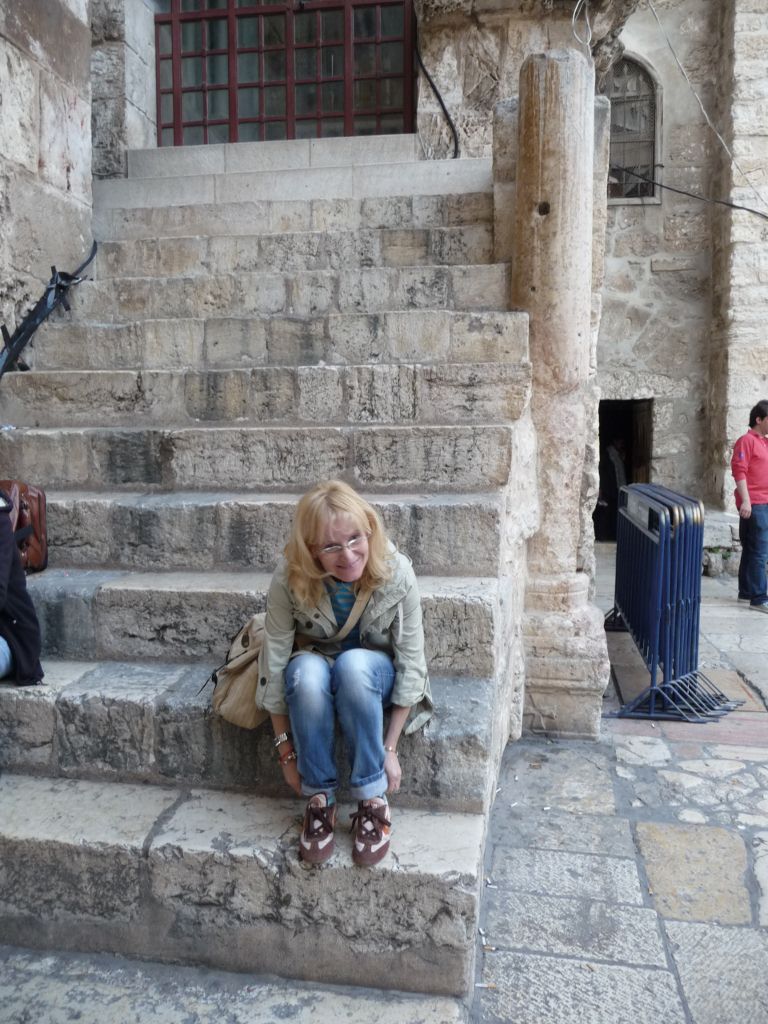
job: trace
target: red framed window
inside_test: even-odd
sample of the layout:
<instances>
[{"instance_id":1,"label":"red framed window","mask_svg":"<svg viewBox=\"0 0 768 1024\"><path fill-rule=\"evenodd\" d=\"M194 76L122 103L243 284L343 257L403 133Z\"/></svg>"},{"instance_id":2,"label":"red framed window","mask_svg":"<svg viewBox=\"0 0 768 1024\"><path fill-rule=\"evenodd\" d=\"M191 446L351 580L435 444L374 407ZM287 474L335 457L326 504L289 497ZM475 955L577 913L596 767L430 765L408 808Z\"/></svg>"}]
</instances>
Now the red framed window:
<instances>
[{"instance_id":1,"label":"red framed window","mask_svg":"<svg viewBox=\"0 0 768 1024\"><path fill-rule=\"evenodd\" d=\"M403 133L413 130L414 85L412 0L297 0L296 5L283 0L164 0L164 10L156 16L158 146L263 140Z\"/></svg>"}]
</instances>

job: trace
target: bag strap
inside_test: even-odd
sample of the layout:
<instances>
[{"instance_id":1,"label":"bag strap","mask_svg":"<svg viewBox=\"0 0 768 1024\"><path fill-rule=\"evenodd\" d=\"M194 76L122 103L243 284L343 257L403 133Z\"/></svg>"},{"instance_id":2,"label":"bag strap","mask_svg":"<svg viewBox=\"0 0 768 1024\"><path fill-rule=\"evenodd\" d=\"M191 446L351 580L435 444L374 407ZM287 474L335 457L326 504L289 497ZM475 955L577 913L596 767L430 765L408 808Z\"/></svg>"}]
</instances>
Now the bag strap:
<instances>
[{"instance_id":1,"label":"bag strap","mask_svg":"<svg viewBox=\"0 0 768 1024\"><path fill-rule=\"evenodd\" d=\"M344 625L334 636L328 637L328 641L332 641L336 642L344 640L355 626L359 620L372 594L372 590L362 590L359 591L354 604Z\"/></svg>"}]
</instances>

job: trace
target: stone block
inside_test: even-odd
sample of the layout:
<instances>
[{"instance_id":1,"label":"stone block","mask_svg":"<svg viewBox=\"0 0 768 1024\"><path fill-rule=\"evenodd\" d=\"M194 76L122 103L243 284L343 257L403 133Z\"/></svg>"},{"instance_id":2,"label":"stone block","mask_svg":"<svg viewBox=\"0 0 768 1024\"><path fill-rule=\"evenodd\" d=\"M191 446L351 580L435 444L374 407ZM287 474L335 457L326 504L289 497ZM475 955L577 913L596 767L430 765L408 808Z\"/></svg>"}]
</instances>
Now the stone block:
<instances>
[{"instance_id":1,"label":"stone block","mask_svg":"<svg viewBox=\"0 0 768 1024\"><path fill-rule=\"evenodd\" d=\"M4 100L0 108L0 135L3 139L3 150L6 157L12 156L13 162L36 175L38 168L39 144L39 71L30 61L3 40L0 44L0 90Z\"/></svg>"},{"instance_id":2,"label":"stone block","mask_svg":"<svg viewBox=\"0 0 768 1024\"><path fill-rule=\"evenodd\" d=\"M459 268L453 268L451 276L452 290L452 306L458 310L506 310L509 306L509 267L505 264L492 264L487 266Z\"/></svg>"},{"instance_id":3,"label":"stone block","mask_svg":"<svg viewBox=\"0 0 768 1024\"><path fill-rule=\"evenodd\" d=\"M267 322L261 319L249 318L223 317L206 319L204 323L204 357L205 365L215 368L230 366L258 366L267 362Z\"/></svg>"},{"instance_id":4,"label":"stone block","mask_svg":"<svg viewBox=\"0 0 768 1024\"><path fill-rule=\"evenodd\" d=\"M83 98L89 94L89 63L91 48L91 36L87 13L83 16L82 6L75 7L66 0L27 0L22 4L4 5L0 13L0 33L21 51L33 57L35 61Z\"/></svg>"}]
</instances>

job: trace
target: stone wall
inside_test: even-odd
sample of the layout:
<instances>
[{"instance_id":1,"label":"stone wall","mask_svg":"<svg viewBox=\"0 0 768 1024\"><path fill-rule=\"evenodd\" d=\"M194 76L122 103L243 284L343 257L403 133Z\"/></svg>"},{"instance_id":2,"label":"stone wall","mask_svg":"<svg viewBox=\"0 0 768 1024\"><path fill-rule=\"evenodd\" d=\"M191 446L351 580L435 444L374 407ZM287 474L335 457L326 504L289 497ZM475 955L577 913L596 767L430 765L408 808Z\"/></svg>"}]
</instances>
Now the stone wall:
<instances>
[{"instance_id":1,"label":"stone wall","mask_svg":"<svg viewBox=\"0 0 768 1024\"><path fill-rule=\"evenodd\" d=\"M156 134L154 4L151 0L92 0L92 43L91 69L93 85L93 124L94 176L99 178L121 176L126 173L126 149L155 148Z\"/></svg>"},{"instance_id":2,"label":"stone wall","mask_svg":"<svg viewBox=\"0 0 768 1024\"><path fill-rule=\"evenodd\" d=\"M26 0L0 4L0 319L11 331L30 299L38 299L54 262L62 270L73 270L90 247L91 194L90 35L88 24L88 0Z\"/></svg>"},{"instance_id":3,"label":"stone wall","mask_svg":"<svg viewBox=\"0 0 768 1024\"><path fill-rule=\"evenodd\" d=\"M598 377L603 399L653 399L652 479L710 500L701 482L706 475L708 438L707 411L708 352L711 315L711 211L702 201L661 189L658 198L609 204L602 320L598 342ZM711 169L715 139L652 13L644 5L628 22L621 38L627 54L643 63L658 83L658 113L661 118L660 149L657 155L657 175L665 185L708 196L713 188ZM656 5L662 23L707 110L713 109L720 0L667 0Z\"/></svg>"}]
</instances>

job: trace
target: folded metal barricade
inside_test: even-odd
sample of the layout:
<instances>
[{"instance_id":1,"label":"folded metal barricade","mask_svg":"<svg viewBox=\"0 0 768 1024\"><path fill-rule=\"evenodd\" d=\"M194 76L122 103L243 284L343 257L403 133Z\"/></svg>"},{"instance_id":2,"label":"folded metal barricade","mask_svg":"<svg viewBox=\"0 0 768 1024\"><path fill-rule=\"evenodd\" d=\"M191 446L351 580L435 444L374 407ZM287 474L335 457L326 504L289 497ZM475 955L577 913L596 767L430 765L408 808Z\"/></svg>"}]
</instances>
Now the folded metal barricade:
<instances>
[{"instance_id":1,"label":"folded metal barricade","mask_svg":"<svg viewBox=\"0 0 768 1024\"><path fill-rule=\"evenodd\" d=\"M650 686L618 711L620 717L668 719L701 722L716 720L744 702L728 699L698 668L704 514L702 502L655 484L634 484L621 488L619 497L614 608L606 619L606 629L628 629L650 672Z\"/></svg>"}]
</instances>

